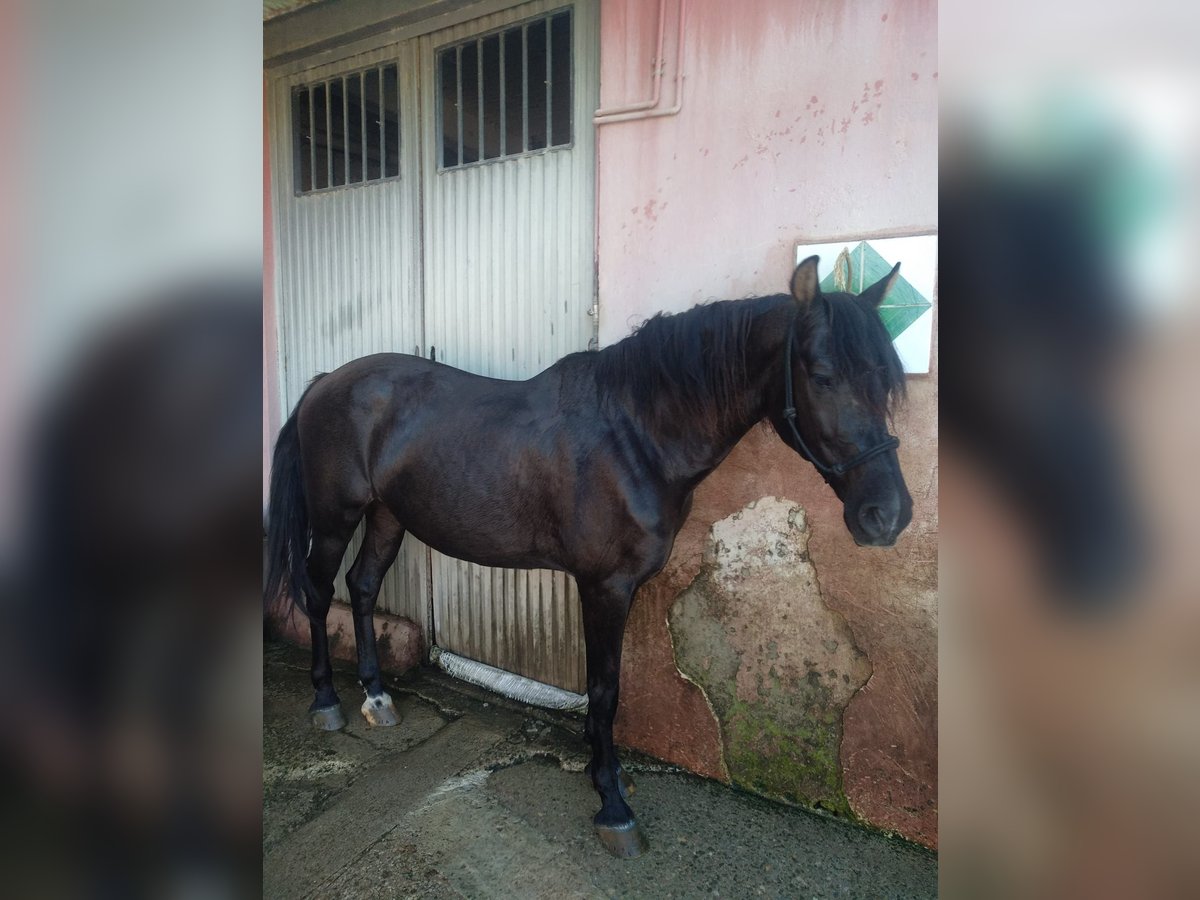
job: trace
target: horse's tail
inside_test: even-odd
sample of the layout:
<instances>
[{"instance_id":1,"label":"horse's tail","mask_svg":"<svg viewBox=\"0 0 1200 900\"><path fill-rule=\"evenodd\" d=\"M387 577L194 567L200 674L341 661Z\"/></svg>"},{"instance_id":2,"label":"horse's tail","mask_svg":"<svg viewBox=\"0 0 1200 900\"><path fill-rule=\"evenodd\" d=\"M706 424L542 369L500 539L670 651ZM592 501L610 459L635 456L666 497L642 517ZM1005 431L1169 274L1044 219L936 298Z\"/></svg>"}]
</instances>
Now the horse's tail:
<instances>
[{"instance_id":1,"label":"horse's tail","mask_svg":"<svg viewBox=\"0 0 1200 900\"><path fill-rule=\"evenodd\" d=\"M297 417L307 393L323 374L312 380L279 433L274 450L269 492L267 519L267 570L264 593L264 604L268 606L278 598L286 582L291 601L310 618L307 601L314 593L307 567L307 558L311 537L303 479Z\"/></svg>"}]
</instances>

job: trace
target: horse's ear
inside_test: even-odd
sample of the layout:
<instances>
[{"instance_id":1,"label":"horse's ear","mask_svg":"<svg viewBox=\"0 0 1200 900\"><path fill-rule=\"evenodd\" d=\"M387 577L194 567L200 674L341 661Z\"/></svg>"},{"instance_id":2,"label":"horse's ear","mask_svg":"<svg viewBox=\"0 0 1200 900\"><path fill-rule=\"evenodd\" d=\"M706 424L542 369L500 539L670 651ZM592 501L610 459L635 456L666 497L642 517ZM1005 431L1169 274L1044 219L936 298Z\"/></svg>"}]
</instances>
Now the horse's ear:
<instances>
[{"instance_id":1,"label":"horse's ear","mask_svg":"<svg viewBox=\"0 0 1200 900\"><path fill-rule=\"evenodd\" d=\"M900 264L898 261L891 272L863 292L860 296L869 301L875 308L879 307L899 277Z\"/></svg>"},{"instance_id":2,"label":"horse's ear","mask_svg":"<svg viewBox=\"0 0 1200 900\"><path fill-rule=\"evenodd\" d=\"M820 296L820 291L817 273L819 257L814 255L809 257L800 263L793 272L790 285L791 294L797 303L802 307L806 307L816 298Z\"/></svg>"}]
</instances>

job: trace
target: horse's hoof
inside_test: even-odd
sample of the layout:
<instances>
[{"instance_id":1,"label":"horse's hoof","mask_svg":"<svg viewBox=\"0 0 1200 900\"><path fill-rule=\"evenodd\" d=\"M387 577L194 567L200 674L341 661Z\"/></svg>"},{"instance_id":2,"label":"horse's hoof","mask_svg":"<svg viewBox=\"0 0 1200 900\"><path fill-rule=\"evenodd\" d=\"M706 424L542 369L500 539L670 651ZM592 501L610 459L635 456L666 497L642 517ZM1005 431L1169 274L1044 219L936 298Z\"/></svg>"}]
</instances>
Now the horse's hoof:
<instances>
[{"instance_id":1,"label":"horse's hoof","mask_svg":"<svg viewBox=\"0 0 1200 900\"><path fill-rule=\"evenodd\" d=\"M400 723L401 718L394 705L391 696L385 692L377 696L368 695L361 708L362 713L370 726L377 727L393 726Z\"/></svg>"},{"instance_id":2,"label":"horse's hoof","mask_svg":"<svg viewBox=\"0 0 1200 900\"><path fill-rule=\"evenodd\" d=\"M313 726L319 730L330 731L336 731L346 727L347 723L339 703L332 706L310 710L310 720Z\"/></svg>"},{"instance_id":3,"label":"horse's hoof","mask_svg":"<svg viewBox=\"0 0 1200 900\"><path fill-rule=\"evenodd\" d=\"M622 767L618 767L618 784L621 795L627 801L634 796L636 789L635 783L629 774Z\"/></svg>"},{"instance_id":4,"label":"horse's hoof","mask_svg":"<svg viewBox=\"0 0 1200 900\"><path fill-rule=\"evenodd\" d=\"M602 844L609 853L618 858L629 859L640 857L649 849L649 843L639 824L632 819L627 823L617 826L595 825L596 832Z\"/></svg>"}]
</instances>

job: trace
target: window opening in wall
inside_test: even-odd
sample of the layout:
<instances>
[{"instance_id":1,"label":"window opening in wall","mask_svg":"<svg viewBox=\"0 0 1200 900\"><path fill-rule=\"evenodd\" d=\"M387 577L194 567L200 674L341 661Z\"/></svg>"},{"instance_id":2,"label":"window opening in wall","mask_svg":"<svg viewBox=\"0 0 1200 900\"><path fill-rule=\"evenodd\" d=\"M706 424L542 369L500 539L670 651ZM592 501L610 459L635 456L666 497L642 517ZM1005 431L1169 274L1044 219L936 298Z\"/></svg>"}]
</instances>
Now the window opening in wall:
<instances>
[{"instance_id":1,"label":"window opening in wall","mask_svg":"<svg viewBox=\"0 0 1200 900\"><path fill-rule=\"evenodd\" d=\"M398 177L400 158L400 115L397 64L388 64L294 88L292 92L292 121L296 194L301 194Z\"/></svg>"},{"instance_id":2,"label":"window opening in wall","mask_svg":"<svg viewBox=\"0 0 1200 900\"><path fill-rule=\"evenodd\" d=\"M571 10L565 10L439 49L436 57L437 91L440 102L441 169L448 169L569 145L573 142L572 99L572 43Z\"/></svg>"}]
</instances>

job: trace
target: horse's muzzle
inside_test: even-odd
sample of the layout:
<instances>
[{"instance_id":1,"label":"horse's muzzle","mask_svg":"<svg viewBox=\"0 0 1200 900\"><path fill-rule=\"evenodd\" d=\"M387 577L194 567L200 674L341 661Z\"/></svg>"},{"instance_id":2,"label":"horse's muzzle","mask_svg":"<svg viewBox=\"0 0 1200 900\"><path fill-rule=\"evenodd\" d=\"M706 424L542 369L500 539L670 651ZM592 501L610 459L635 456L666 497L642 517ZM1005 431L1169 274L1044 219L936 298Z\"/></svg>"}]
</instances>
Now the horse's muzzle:
<instances>
[{"instance_id":1,"label":"horse's muzzle","mask_svg":"<svg viewBox=\"0 0 1200 900\"><path fill-rule=\"evenodd\" d=\"M899 495L865 501L853 511L847 507L845 514L846 525L857 545L864 547L887 548L894 545L899 535L909 523L912 517L911 500Z\"/></svg>"}]
</instances>

